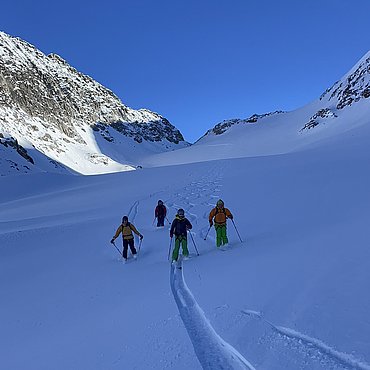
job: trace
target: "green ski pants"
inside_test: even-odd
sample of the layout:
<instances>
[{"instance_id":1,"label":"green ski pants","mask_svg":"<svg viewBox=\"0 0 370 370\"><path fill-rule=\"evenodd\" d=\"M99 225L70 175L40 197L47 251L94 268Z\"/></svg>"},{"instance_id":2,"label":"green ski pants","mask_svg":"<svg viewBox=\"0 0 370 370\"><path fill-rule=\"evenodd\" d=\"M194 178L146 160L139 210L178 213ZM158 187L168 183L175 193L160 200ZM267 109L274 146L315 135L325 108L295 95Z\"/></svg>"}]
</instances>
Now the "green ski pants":
<instances>
[{"instance_id":1,"label":"green ski pants","mask_svg":"<svg viewBox=\"0 0 370 370\"><path fill-rule=\"evenodd\" d=\"M182 249L182 255L185 257L189 255L189 252L187 246L187 238L188 237L184 236L179 235L181 236L176 236L175 240L175 244L174 249L172 255L172 260L176 260L177 261L179 253L180 245L181 243Z\"/></svg>"},{"instance_id":2,"label":"green ski pants","mask_svg":"<svg viewBox=\"0 0 370 370\"><path fill-rule=\"evenodd\" d=\"M226 224L221 225L215 224L216 234L216 246L219 247L222 245L228 244L227 232L226 228Z\"/></svg>"}]
</instances>

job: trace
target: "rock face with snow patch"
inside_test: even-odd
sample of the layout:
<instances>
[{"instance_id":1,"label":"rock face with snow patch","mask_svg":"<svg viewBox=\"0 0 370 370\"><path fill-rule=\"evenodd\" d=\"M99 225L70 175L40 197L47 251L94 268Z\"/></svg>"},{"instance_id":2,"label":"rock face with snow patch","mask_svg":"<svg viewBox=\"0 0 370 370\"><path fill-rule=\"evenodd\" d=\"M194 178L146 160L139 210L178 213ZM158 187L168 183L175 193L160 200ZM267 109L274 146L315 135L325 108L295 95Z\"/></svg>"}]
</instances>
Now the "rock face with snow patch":
<instances>
[{"instance_id":1,"label":"rock face with snow patch","mask_svg":"<svg viewBox=\"0 0 370 370\"><path fill-rule=\"evenodd\" d=\"M321 96L319 100L325 100L325 97L329 102L333 101L337 109L342 109L355 103L362 99L366 99L370 97L370 53L368 53L350 72L339 81L338 81Z\"/></svg>"},{"instance_id":2,"label":"rock face with snow patch","mask_svg":"<svg viewBox=\"0 0 370 370\"><path fill-rule=\"evenodd\" d=\"M79 172L92 173L119 170L123 165L114 161L97 147L97 135L113 145L122 136L125 141L128 137L134 144L144 143L152 143L151 149L163 151L187 145L181 133L163 117L146 109L134 110L126 106L109 90L91 78L79 72L56 54L46 55L25 41L0 32L0 132L11 135L19 141L25 139L39 151L49 157L63 163ZM91 158L101 157L100 165L95 165ZM82 164L84 171L79 171Z\"/></svg>"},{"instance_id":3,"label":"rock face with snow patch","mask_svg":"<svg viewBox=\"0 0 370 370\"><path fill-rule=\"evenodd\" d=\"M225 120L222 122L215 125L213 129L208 130L206 134L204 136L211 134L220 135L227 131L228 129L234 125L246 124L250 124L257 123L261 118L272 116L272 115L284 113L283 111L277 111L268 113L262 115L254 114L246 119L235 119Z\"/></svg>"},{"instance_id":4,"label":"rock face with snow patch","mask_svg":"<svg viewBox=\"0 0 370 370\"><path fill-rule=\"evenodd\" d=\"M316 112L310 119L302 128L300 131L302 131L310 129L315 127L320 124L321 121L325 121L329 118L334 118L338 117L336 113L332 110L328 108L323 108Z\"/></svg>"},{"instance_id":5,"label":"rock face with snow patch","mask_svg":"<svg viewBox=\"0 0 370 370\"><path fill-rule=\"evenodd\" d=\"M33 150L36 155L36 159L32 158L34 154L31 155L29 151L19 144L18 140L10 136L6 137L0 132L0 176L15 174L35 173L47 170L48 172L63 173L69 173L70 171L58 162L44 156L43 156L34 149ZM42 165L36 166L34 162L42 162Z\"/></svg>"},{"instance_id":6,"label":"rock face with snow patch","mask_svg":"<svg viewBox=\"0 0 370 370\"><path fill-rule=\"evenodd\" d=\"M6 148L11 148L15 150L19 155L32 164L34 164L34 161L30 155L28 154L26 149L19 145L17 140L13 138L4 138L3 134L0 133L0 145L2 145Z\"/></svg>"}]
</instances>

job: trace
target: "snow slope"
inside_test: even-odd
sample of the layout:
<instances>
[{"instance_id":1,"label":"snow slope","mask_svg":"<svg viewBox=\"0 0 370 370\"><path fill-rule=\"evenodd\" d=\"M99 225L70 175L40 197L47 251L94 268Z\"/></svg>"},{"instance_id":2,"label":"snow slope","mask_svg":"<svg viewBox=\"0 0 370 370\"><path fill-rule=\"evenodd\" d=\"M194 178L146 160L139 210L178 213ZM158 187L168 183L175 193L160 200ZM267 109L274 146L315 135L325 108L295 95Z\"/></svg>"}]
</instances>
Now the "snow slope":
<instances>
[{"instance_id":1,"label":"snow slope","mask_svg":"<svg viewBox=\"0 0 370 370\"><path fill-rule=\"evenodd\" d=\"M170 287L170 267L167 258L170 243L168 228L158 229L153 226L154 208L159 198L168 206L170 221L179 207L183 207L193 226L194 240L200 253L197 258L190 238L188 245L194 257L183 263L184 277L192 295L216 334L256 369L370 369L370 296L368 285L370 278L369 259L370 175L368 170L370 126L360 124L310 146L279 155L270 155L150 168L138 171L86 177L44 173L0 178L0 288L2 299L0 307L0 356L3 369L201 369L186 328L191 323L179 312ZM144 236L138 260L122 265L118 253L109 242L125 213ZM240 243L232 224L227 225L231 246L225 251L216 251L213 229L204 241L208 228L208 213L220 196L232 213L244 243ZM194 152L187 153L189 162L199 161ZM207 334L202 346L206 347L215 337ZM242 150L236 142L234 151ZM227 135L223 144L229 144Z\"/></svg>"}]
</instances>

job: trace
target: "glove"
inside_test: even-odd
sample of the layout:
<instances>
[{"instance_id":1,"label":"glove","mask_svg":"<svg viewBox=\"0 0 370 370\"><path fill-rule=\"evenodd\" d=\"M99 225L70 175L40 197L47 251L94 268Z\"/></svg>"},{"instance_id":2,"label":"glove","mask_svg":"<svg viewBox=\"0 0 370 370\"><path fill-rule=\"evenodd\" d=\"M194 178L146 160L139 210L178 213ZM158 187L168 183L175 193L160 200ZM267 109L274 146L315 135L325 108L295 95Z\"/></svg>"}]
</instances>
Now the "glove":
<instances>
[{"instance_id":1,"label":"glove","mask_svg":"<svg viewBox=\"0 0 370 370\"><path fill-rule=\"evenodd\" d=\"M210 227L214 226L213 225L213 222L211 220L209 223Z\"/></svg>"},{"instance_id":2,"label":"glove","mask_svg":"<svg viewBox=\"0 0 370 370\"><path fill-rule=\"evenodd\" d=\"M228 218L232 220L233 220L233 216L231 214Z\"/></svg>"},{"instance_id":3,"label":"glove","mask_svg":"<svg viewBox=\"0 0 370 370\"><path fill-rule=\"evenodd\" d=\"M173 238L173 233L170 233L170 238Z\"/></svg>"},{"instance_id":4,"label":"glove","mask_svg":"<svg viewBox=\"0 0 370 370\"><path fill-rule=\"evenodd\" d=\"M139 234L141 235L139 237L141 241L143 239L143 235Z\"/></svg>"},{"instance_id":5,"label":"glove","mask_svg":"<svg viewBox=\"0 0 370 370\"><path fill-rule=\"evenodd\" d=\"M113 244L115 239L113 237L110 242L111 243Z\"/></svg>"}]
</instances>

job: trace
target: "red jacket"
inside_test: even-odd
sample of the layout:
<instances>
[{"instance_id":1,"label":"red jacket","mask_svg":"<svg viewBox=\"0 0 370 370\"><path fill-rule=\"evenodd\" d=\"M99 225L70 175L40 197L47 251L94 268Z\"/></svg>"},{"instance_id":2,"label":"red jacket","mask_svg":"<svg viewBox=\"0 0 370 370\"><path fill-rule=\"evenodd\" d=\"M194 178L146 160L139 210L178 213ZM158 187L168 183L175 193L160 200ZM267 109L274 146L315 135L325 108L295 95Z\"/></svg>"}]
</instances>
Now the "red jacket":
<instances>
[{"instance_id":1,"label":"red jacket","mask_svg":"<svg viewBox=\"0 0 370 370\"><path fill-rule=\"evenodd\" d=\"M160 216L165 217L166 215L166 207L163 205L157 205L155 209L155 217L159 217Z\"/></svg>"}]
</instances>

